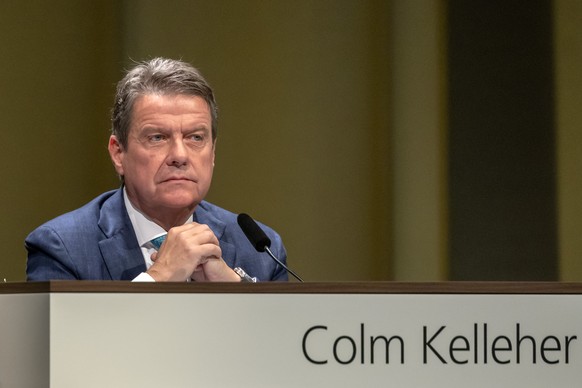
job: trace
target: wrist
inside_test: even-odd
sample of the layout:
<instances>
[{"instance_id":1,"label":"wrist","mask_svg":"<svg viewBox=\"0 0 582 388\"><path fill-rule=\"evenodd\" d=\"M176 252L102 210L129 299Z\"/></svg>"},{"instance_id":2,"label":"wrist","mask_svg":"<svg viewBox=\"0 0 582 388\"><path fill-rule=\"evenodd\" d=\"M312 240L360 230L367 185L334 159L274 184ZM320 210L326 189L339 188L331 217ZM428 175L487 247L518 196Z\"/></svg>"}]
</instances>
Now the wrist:
<instances>
[{"instance_id":1,"label":"wrist","mask_svg":"<svg viewBox=\"0 0 582 388\"><path fill-rule=\"evenodd\" d=\"M185 273L181 275L177 273L183 271L172 271L167 267L159 265L155 265L158 263L155 263L145 272L149 275L157 282L162 282L175 281L179 282L184 281L189 277Z\"/></svg>"},{"instance_id":2,"label":"wrist","mask_svg":"<svg viewBox=\"0 0 582 388\"><path fill-rule=\"evenodd\" d=\"M233 271L239 279L240 282L245 282L254 283L258 282L256 277L252 277L245 272L241 267L237 267L233 269Z\"/></svg>"}]
</instances>

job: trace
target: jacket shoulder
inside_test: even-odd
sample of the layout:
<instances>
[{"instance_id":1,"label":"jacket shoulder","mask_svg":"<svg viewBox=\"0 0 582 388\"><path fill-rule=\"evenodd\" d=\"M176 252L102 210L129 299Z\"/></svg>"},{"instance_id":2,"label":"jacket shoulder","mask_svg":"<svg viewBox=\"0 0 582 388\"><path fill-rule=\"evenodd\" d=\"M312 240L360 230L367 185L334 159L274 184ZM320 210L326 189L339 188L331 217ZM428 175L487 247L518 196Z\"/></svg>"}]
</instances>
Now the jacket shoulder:
<instances>
[{"instance_id":1,"label":"jacket shoulder","mask_svg":"<svg viewBox=\"0 0 582 388\"><path fill-rule=\"evenodd\" d=\"M100 216L100 213L104 203L120 190L113 190L102 194L92 200L81 207L58 216L40 225L37 229L50 229L59 231L59 233L63 234L71 233L76 235L80 232L86 231L87 227L94 229Z\"/></svg>"}]
</instances>

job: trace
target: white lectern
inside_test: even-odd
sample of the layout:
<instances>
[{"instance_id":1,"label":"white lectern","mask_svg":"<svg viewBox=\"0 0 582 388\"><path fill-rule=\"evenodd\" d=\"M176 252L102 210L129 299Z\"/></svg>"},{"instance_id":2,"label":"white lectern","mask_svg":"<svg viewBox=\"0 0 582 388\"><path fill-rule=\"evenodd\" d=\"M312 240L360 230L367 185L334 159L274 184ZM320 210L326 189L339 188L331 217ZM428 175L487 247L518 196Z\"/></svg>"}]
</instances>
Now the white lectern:
<instances>
[{"instance_id":1,"label":"white lectern","mask_svg":"<svg viewBox=\"0 0 582 388\"><path fill-rule=\"evenodd\" d=\"M58 282L0 284L0 387L100 388L195 387L371 387L576 387L582 380L582 283L389 283L278 283L230 284L95 282Z\"/></svg>"}]
</instances>

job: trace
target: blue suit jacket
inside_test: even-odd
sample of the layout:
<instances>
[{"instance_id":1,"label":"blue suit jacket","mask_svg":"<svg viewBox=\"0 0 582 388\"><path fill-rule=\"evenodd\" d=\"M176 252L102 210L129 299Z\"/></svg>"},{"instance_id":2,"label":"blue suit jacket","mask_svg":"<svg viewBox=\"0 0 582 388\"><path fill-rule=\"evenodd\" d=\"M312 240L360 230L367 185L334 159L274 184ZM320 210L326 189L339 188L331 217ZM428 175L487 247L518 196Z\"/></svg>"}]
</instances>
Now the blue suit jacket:
<instances>
[{"instance_id":1,"label":"blue suit jacket","mask_svg":"<svg viewBox=\"0 0 582 388\"><path fill-rule=\"evenodd\" d=\"M124 204L122 188L102 194L81 208L58 217L44 224L32 232L25 240L25 245L28 252L27 271L27 281L39 281L65 279L92 280L131 280L146 270L145 262ZM208 225L218 238L224 260L232 268L241 266L250 276L257 277L259 281L275 280L287 280L286 271L278 265L265 253L258 253L238 226L235 214L204 201L197 206L194 215L194 220L199 223ZM272 241L271 250L284 264L286 260L286 252L279 235L268 227L260 225Z\"/></svg>"}]
</instances>

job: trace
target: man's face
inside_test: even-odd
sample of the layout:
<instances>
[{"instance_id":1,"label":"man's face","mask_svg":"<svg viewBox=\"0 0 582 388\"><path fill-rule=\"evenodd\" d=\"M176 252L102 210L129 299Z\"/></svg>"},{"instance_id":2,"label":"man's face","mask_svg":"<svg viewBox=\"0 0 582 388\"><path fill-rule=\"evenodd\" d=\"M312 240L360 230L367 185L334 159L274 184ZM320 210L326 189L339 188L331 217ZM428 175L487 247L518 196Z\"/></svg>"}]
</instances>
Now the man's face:
<instances>
[{"instance_id":1,"label":"man's face","mask_svg":"<svg viewBox=\"0 0 582 388\"><path fill-rule=\"evenodd\" d=\"M155 221L173 216L188 217L205 197L210 187L214 164L215 150L211 134L212 122L209 106L203 98L197 96L181 95L161 95L149 94L138 98L134 104L128 138L127 147L123 147L115 136L111 136L109 143L109 151L117 173L123 176L128 195L133 205Z\"/></svg>"}]
</instances>

